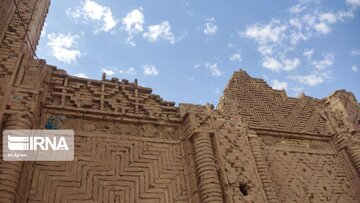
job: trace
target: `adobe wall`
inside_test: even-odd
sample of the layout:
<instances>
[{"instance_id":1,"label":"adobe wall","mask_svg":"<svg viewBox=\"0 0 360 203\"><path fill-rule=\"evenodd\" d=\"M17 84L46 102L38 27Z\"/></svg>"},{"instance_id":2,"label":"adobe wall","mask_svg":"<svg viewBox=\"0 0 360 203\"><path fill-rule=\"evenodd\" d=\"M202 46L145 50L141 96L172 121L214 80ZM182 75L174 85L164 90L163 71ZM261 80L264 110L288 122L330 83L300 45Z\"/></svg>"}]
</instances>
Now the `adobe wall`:
<instances>
[{"instance_id":1,"label":"adobe wall","mask_svg":"<svg viewBox=\"0 0 360 203\"><path fill-rule=\"evenodd\" d=\"M238 71L233 74L216 109L211 105L180 104L177 108L174 102L165 101L158 95L152 94L152 89L138 85L137 80L131 82L115 78L98 80L84 79L71 76L64 71L48 64L43 60L35 59L27 36L12 1L5 0L0 3L0 11L8 9L0 14L0 129L73 129L75 133L75 161L59 162L10 162L0 161L0 202L231 202L360 202L360 105L352 94L343 90L336 91L333 95L321 100L302 95L298 98L288 97L284 91L274 90L262 80L253 78L243 71ZM31 44L36 46L50 1L22 0L17 1L20 13L23 18Z\"/></svg>"},{"instance_id":2,"label":"adobe wall","mask_svg":"<svg viewBox=\"0 0 360 203\"><path fill-rule=\"evenodd\" d=\"M358 149L360 110L355 98L352 94L344 91L336 92L333 96L320 100L302 95L298 98L289 98L284 91L273 90L262 79L253 79L243 71L235 72L229 82L219 103L218 110L227 113L233 113L245 123L248 130L247 137L256 163L256 167L269 203L270 202L358 202L360 193L359 186ZM347 123L342 125L342 130L338 127L338 123ZM335 125L333 119L338 120ZM340 113L337 117L334 112ZM341 142L344 146L340 147Z\"/></svg>"}]
</instances>

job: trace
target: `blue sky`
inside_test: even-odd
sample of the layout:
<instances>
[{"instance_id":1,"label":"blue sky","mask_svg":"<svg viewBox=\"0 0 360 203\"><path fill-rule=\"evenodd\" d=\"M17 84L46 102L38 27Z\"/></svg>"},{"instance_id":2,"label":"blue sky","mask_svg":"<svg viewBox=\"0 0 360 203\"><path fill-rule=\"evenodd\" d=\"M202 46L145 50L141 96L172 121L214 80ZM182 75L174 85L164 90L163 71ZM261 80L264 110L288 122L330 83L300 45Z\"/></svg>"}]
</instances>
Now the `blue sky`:
<instances>
[{"instance_id":1,"label":"blue sky","mask_svg":"<svg viewBox=\"0 0 360 203\"><path fill-rule=\"evenodd\" d=\"M90 0L52 0L37 52L38 57L45 58L48 64L55 65L73 75L95 79L101 79L102 72L106 72L108 78L115 77L132 81L137 77L141 86L150 87L165 99L179 103L189 103L204 104L208 102L216 104L233 72L241 68L254 77L263 78L275 89L285 89L288 95L294 97L303 92L307 95L319 98L326 97L337 89L346 89L353 92L359 101L360 97L360 0L339 0L333 1L309 0L255 1L194 1L172 0L165 1L155 0L150 1Z\"/></svg>"}]
</instances>

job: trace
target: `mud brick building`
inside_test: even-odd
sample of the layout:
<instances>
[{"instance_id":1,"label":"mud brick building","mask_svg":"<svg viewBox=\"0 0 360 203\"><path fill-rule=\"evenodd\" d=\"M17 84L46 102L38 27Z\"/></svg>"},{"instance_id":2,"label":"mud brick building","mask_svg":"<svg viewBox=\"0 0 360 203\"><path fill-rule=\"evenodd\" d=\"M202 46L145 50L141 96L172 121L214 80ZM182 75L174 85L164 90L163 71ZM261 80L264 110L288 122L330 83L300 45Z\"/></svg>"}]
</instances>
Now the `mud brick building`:
<instances>
[{"instance_id":1,"label":"mud brick building","mask_svg":"<svg viewBox=\"0 0 360 203\"><path fill-rule=\"evenodd\" d=\"M0 161L0 202L196 202L360 202L360 105L352 93L340 89L325 99L316 99L303 95L298 98L288 97L285 91L274 90L262 80L253 78L243 71L235 72L226 87L217 107L206 105L181 104L177 108L174 103L162 100L160 96L153 94L151 89L126 80L111 79L93 80L74 77L40 59L34 59L32 47L36 47L49 6L49 0L0 0L0 126L1 132L5 129L73 129L75 133L75 160L66 162L18 162Z\"/></svg>"}]
</instances>

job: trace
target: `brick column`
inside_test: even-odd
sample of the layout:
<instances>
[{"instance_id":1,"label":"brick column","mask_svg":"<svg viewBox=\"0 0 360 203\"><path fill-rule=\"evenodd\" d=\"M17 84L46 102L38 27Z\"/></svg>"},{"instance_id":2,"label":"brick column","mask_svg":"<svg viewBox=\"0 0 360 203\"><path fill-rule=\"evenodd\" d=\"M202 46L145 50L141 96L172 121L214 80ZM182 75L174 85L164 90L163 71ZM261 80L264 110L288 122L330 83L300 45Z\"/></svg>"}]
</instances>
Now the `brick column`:
<instances>
[{"instance_id":1,"label":"brick column","mask_svg":"<svg viewBox=\"0 0 360 203\"><path fill-rule=\"evenodd\" d=\"M345 150L345 152L349 155L350 159L353 163L359 173L360 173L360 145L359 143L360 139L356 136L352 135L346 130L341 129L337 129L338 131L334 137L334 142L336 149L336 151Z\"/></svg>"},{"instance_id":2,"label":"brick column","mask_svg":"<svg viewBox=\"0 0 360 203\"><path fill-rule=\"evenodd\" d=\"M266 196L267 202L272 203L274 203L279 202L277 196L276 191L273 189L275 188L274 183L271 179L270 174L266 165L265 159L262 153L262 150L259 141L260 138L255 134L249 134L248 138L249 142L254 158L256 166L257 171L258 173Z\"/></svg>"},{"instance_id":3,"label":"brick column","mask_svg":"<svg viewBox=\"0 0 360 203\"><path fill-rule=\"evenodd\" d=\"M349 146L348 148L348 152L351 158L351 159L354 163L354 164L356 167L359 173L360 173L360 145L358 144L355 146Z\"/></svg>"},{"instance_id":4,"label":"brick column","mask_svg":"<svg viewBox=\"0 0 360 203\"><path fill-rule=\"evenodd\" d=\"M223 202L222 192L216 166L210 135L205 133L199 133L193 137L194 150L195 154L196 166L199 178L199 186L201 197L202 202L206 203L209 202Z\"/></svg>"},{"instance_id":5,"label":"brick column","mask_svg":"<svg viewBox=\"0 0 360 203\"><path fill-rule=\"evenodd\" d=\"M4 161L2 158L2 153L1 151L0 170L0 202L2 203L11 202L15 202L19 195L17 192L19 188L19 184L23 166L23 162L19 161ZM8 117L6 124L6 129L30 129L32 124L30 120L25 118L22 118L21 115L13 114ZM2 144L2 138L1 141Z\"/></svg>"}]
</instances>

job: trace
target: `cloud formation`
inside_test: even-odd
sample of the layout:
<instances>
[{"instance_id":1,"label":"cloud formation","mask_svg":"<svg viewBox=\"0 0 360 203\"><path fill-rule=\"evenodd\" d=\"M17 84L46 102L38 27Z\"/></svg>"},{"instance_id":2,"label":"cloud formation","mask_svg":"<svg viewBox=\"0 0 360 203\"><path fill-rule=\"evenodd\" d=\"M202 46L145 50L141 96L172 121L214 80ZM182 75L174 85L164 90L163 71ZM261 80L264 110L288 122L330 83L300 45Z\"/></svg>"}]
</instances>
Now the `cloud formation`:
<instances>
[{"instance_id":1,"label":"cloud formation","mask_svg":"<svg viewBox=\"0 0 360 203\"><path fill-rule=\"evenodd\" d=\"M216 63L212 64L206 63L205 66L205 68L209 69L212 76L221 76L223 74L219 67L218 68L218 64Z\"/></svg>"},{"instance_id":2,"label":"cloud formation","mask_svg":"<svg viewBox=\"0 0 360 203\"><path fill-rule=\"evenodd\" d=\"M284 90L282 89L286 90L288 85L288 83L286 82L282 82L277 80L273 80L271 85L273 89L280 90Z\"/></svg>"},{"instance_id":3,"label":"cloud formation","mask_svg":"<svg viewBox=\"0 0 360 203\"><path fill-rule=\"evenodd\" d=\"M306 75L288 76L288 78L296 81L302 84L304 84L310 86L315 86L320 84L326 81L327 80L332 78L329 72L323 72L313 71L313 72L307 75Z\"/></svg>"},{"instance_id":4,"label":"cloud formation","mask_svg":"<svg viewBox=\"0 0 360 203\"><path fill-rule=\"evenodd\" d=\"M125 70L120 70L119 73L121 74L136 75L137 74L135 68L133 67L131 67Z\"/></svg>"},{"instance_id":5,"label":"cloud formation","mask_svg":"<svg viewBox=\"0 0 360 203\"><path fill-rule=\"evenodd\" d=\"M73 75L76 77L84 78L88 78L88 76L84 73L80 73Z\"/></svg>"},{"instance_id":6,"label":"cloud formation","mask_svg":"<svg viewBox=\"0 0 360 203\"><path fill-rule=\"evenodd\" d=\"M156 42L160 39L162 39L168 41L172 44L176 43L175 42L175 38L172 32L171 31L171 27L169 22L168 21L164 21L159 24L148 26L148 32L145 32L142 36L150 42Z\"/></svg>"},{"instance_id":7,"label":"cloud formation","mask_svg":"<svg viewBox=\"0 0 360 203\"><path fill-rule=\"evenodd\" d=\"M128 34L127 43L131 45L132 46L136 46L136 45L133 41L134 35L143 31L144 17L143 13L141 12L142 10L142 8L138 8L140 9L135 9L128 13L127 14L122 20L122 23L124 27L124 29Z\"/></svg>"},{"instance_id":8,"label":"cloud formation","mask_svg":"<svg viewBox=\"0 0 360 203\"><path fill-rule=\"evenodd\" d=\"M299 57L288 57L296 48L297 44L303 41L319 36L328 34L332 31L331 26L336 23L343 22L348 18L354 17L354 9L344 10L320 12L316 7L316 2L310 1L299 1L299 3L289 8L289 18L274 18L267 23L256 23L246 26L245 30L239 34L241 36L253 40L257 45L257 49L262 57L262 66L268 69L279 72L282 71L291 71L296 69L300 65L301 61ZM318 68L320 68L331 65L331 61L333 61L333 55L327 55L323 61L314 62L313 65ZM309 60L312 56L314 51L310 49L303 52L304 57Z\"/></svg>"},{"instance_id":9,"label":"cloud formation","mask_svg":"<svg viewBox=\"0 0 360 203\"><path fill-rule=\"evenodd\" d=\"M312 57L314 53L314 50L312 49L306 49L303 51L303 55L306 59L310 60Z\"/></svg>"},{"instance_id":10,"label":"cloud formation","mask_svg":"<svg viewBox=\"0 0 360 203\"><path fill-rule=\"evenodd\" d=\"M360 49L354 49L349 53L353 56L360 56Z\"/></svg>"},{"instance_id":11,"label":"cloud formation","mask_svg":"<svg viewBox=\"0 0 360 203\"><path fill-rule=\"evenodd\" d=\"M296 58L287 58L279 59L279 60L274 57L268 56L263 57L262 66L273 71L279 72L283 70L284 71L291 71L296 69L300 64L300 59Z\"/></svg>"},{"instance_id":12,"label":"cloud formation","mask_svg":"<svg viewBox=\"0 0 360 203\"><path fill-rule=\"evenodd\" d=\"M76 47L79 36L77 35L71 35L70 33L66 35L59 33L58 34L54 33L51 33L47 35L48 39L47 45L49 49L50 54L60 61L66 63L70 64L77 61L76 60L81 56L81 54L80 50Z\"/></svg>"},{"instance_id":13,"label":"cloud formation","mask_svg":"<svg viewBox=\"0 0 360 203\"><path fill-rule=\"evenodd\" d=\"M144 66L143 64L144 74L146 75L157 76L159 74L159 70L153 65L149 64L145 64Z\"/></svg>"},{"instance_id":14,"label":"cloud formation","mask_svg":"<svg viewBox=\"0 0 360 203\"><path fill-rule=\"evenodd\" d=\"M203 33L206 35L214 35L216 34L218 30L218 26L215 23L215 18L208 18L204 21L206 21L204 25L203 26Z\"/></svg>"},{"instance_id":15,"label":"cloud formation","mask_svg":"<svg viewBox=\"0 0 360 203\"><path fill-rule=\"evenodd\" d=\"M360 5L360 0L346 0L346 3L352 6L359 7Z\"/></svg>"},{"instance_id":16,"label":"cloud formation","mask_svg":"<svg viewBox=\"0 0 360 203\"><path fill-rule=\"evenodd\" d=\"M242 61L242 59L240 53L235 53L233 54L229 57L230 61L238 61L238 62Z\"/></svg>"},{"instance_id":17,"label":"cloud formation","mask_svg":"<svg viewBox=\"0 0 360 203\"><path fill-rule=\"evenodd\" d=\"M110 69L102 68L102 72L109 76L115 75L114 74L115 72L114 71Z\"/></svg>"},{"instance_id":18,"label":"cloud formation","mask_svg":"<svg viewBox=\"0 0 360 203\"><path fill-rule=\"evenodd\" d=\"M317 61L315 60L311 62L311 65L315 67L316 69L321 70L322 70L334 64L335 55L332 53L329 53L325 54L322 60Z\"/></svg>"},{"instance_id":19,"label":"cloud formation","mask_svg":"<svg viewBox=\"0 0 360 203\"><path fill-rule=\"evenodd\" d=\"M82 2L82 8L68 9L66 12L67 15L76 19L82 18L85 22L95 22L96 24L96 28L95 32L103 31L108 32L112 30L116 25L118 21L112 14L112 12L110 8L99 4L94 1L89 0L85 0L85 2Z\"/></svg>"},{"instance_id":20,"label":"cloud formation","mask_svg":"<svg viewBox=\"0 0 360 203\"><path fill-rule=\"evenodd\" d=\"M353 65L351 69L352 71L357 72L358 71L358 67L355 65Z\"/></svg>"}]
</instances>

